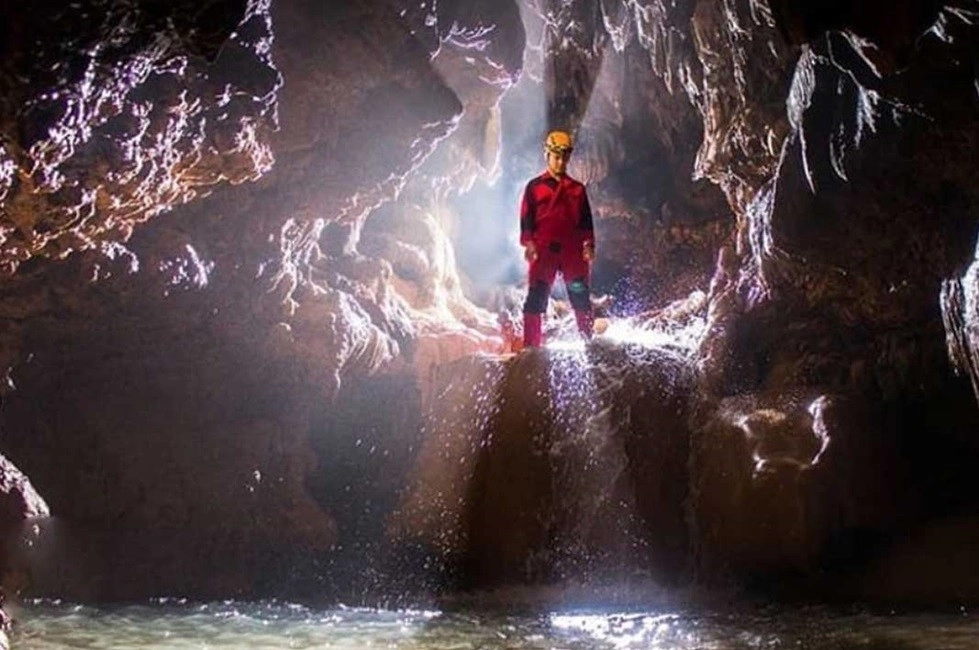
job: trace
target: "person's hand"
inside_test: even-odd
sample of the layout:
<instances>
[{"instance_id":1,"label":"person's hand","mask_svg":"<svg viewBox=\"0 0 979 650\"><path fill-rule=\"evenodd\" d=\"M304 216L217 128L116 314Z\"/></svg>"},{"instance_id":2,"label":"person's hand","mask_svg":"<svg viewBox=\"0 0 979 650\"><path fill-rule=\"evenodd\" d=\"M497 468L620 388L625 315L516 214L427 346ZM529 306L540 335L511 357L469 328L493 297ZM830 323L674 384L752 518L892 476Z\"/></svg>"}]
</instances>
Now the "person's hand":
<instances>
[{"instance_id":1,"label":"person's hand","mask_svg":"<svg viewBox=\"0 0 979 650\"><path fill-rule=\"evenodd\" d=\"M594 243L590 241L585 241L583 245L582 254L584 260L589 263L593 262L594 258L595 258Z\"/></svg>"},{"instance_id":2,"label":"person's hand","mask_svg":"<svg viewBox=\"0 0 979 650\"><path fill-rule=\"evenodd\" d=\"M538 257L538 253L534 242L530 241L524 245L524 259L529 263L535 262Z\"/></svg>"}]
</instances>

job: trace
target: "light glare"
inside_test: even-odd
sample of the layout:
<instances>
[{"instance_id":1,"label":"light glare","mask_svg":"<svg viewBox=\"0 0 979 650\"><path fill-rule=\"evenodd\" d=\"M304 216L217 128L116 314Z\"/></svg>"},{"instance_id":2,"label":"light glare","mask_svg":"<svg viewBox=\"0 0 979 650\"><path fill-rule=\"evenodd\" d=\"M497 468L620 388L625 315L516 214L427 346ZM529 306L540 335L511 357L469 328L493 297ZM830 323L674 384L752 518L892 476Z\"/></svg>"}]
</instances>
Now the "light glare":
<instances>
[{"instance_id":1,"label":"light glare","mask_svg":"<svg viewBox=\"0 0 979 650\"><path fill-rule=\"evenodd\" d=\"M679 633L677 623L680 616L673 614L654 615L642 614L615 614L605 615L583 614L551 614L549 624L560 630L585 633L618 649L641 648L653 650L677 647L676 643Z\"/></svg>"}]
</instances>

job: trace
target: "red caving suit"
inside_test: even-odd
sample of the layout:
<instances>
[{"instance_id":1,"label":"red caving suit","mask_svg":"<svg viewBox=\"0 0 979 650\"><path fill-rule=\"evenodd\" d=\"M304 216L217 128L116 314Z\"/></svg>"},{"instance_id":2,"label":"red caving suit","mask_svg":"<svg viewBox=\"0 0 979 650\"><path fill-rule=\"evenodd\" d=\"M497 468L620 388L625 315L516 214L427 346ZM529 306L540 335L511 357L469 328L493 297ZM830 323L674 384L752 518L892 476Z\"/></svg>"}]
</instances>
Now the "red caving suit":
<instances>
[{"instance_id":1,"label":"red caving suit","mask_svg":"<svg viewBox=\"0 0 979 650\"><path fill-rule=\"evenodd\" d=\"M524 308L524 342L526 346L539 346L541 342L541 321L556 274L562 274L576 318L579 331L586 337L591 337L593 320L589 287L590 263L583 258L585 242L592 246L594 242L593 218L585 187L582 183L566 175L559 180L547 171L528 182L522 200L520 214L521 246L533 241L539 256L529 264L529 286Z\"/></svg>"}]
</instances>

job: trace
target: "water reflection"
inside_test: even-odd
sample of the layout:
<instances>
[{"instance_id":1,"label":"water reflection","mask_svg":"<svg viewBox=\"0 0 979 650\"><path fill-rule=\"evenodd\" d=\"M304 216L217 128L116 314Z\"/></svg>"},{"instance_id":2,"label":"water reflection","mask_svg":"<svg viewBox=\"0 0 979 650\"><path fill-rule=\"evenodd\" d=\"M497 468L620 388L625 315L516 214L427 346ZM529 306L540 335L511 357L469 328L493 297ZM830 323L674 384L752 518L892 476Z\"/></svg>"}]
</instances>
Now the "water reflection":
<instances>
[{"instance_id":1,"label":"water reflection","mask_svg":"<svg viewBox=\"0 0 979 650\"><path fill-rule=\"evenodd\" d=\"M555 614L550 616L550 625L559 630L569 630L583 632L596 639L605 642L612 648L624 648L641 647L657 650L661 648L693 647L688 642L695 641L682 628L679 616L674 614L654 615L606 615L584 614Z\"/></svg>"},{"instance_id":2,"label":"water reflection","mask_svg":"<svg viewBox=\"0 0 979 650\"><path fill-rule=\"evenodd\" d=\"M965 612L938 615L876 616L865 613L840 614L822 608L770 609L759 612L715 613L669 612L593 612L533 613L445 612L421 610L385 610L344 607L322 610L286 603L247 603L231 601L216 603L189 603L178 600L161 600L141 606L101 608L38 600L18 608L11 647L47 650L80 647L113 650L175 650L183 648L292 649L330 648L335 649L391 648L409 650L483 649L530 650L556 649L573 650L752 650L799 647L808 650L975 650L979 638L979 623Z\"/></svg>"}]
</instances>

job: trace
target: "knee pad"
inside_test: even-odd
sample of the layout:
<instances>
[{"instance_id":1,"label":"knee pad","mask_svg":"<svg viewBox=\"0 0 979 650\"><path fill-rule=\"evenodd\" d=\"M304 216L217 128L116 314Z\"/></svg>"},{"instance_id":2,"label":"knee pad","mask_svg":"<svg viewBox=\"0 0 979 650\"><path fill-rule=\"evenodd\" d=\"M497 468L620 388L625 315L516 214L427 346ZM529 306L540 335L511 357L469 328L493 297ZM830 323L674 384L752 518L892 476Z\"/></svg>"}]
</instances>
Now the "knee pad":
<instances>
[{"instance_id":1,"label":"knee pad","mask_svg":"<svg viewBox=\"0 0 979 650\"><path fill-rule=\"evenodd\" d=\"M567 283L567 287L569 300L575 310L591 310L591 305L589 291L589 286L584 278L576 278Z\"/></svg>"},{"instance_id":2,"label":"knee pad","mask_svg":"<svg viewBox=\"0 0 979 650\"><path fill-rule=\"evenodd\" d=\"M541 314L545 312L548 298L549 287L543 282L535 282L530 285L524 305L523 313L528 313Z\"/></svg>"}]
</instances>

